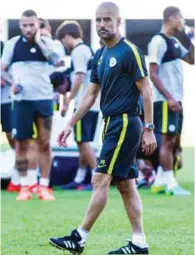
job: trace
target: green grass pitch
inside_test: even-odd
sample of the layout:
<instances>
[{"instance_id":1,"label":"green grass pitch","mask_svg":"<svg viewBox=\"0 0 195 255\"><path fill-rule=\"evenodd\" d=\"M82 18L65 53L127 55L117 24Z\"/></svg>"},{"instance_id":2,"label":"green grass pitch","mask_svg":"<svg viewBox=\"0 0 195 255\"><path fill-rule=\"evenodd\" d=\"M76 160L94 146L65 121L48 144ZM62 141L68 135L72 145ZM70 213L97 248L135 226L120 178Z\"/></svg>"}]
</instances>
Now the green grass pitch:
<instances>
[{"instance_id":1,"label":"green grass pitch","mask_svg":"<svg viewBox=\"0 0 195 255\"><path fill-rule=\"evenodd\" d=\"M35 196L34 200L21 202L15 201L16 194L9 194L2 190L2 230L2 245L1 249L2 255L52 255L69 254L57 250L49 244L47 239L52 236L62 236L69 233L72 229L78 226L81 222L90 197L90 192L86 191L67 191L55 190L56 202L49 202L39 201ZM157 195L151 194L149 190L142 190L140 191L144 207L144 224L151 255L194 255L194 232L193 228L194 224L194 201L193 196L189 197L172 197L164 195ZM131 230L120 197L115 188L111 188L109 195L109 200L108 205L91 232L89 238L87 246L84 252L85 255L103 255L113 248L117 248L126 243L125 239L131 237ZM184 168L178 172L178 179L182 186L194 193L194 151L191 149L184 149Z\"/></svg>"}]
</instances>

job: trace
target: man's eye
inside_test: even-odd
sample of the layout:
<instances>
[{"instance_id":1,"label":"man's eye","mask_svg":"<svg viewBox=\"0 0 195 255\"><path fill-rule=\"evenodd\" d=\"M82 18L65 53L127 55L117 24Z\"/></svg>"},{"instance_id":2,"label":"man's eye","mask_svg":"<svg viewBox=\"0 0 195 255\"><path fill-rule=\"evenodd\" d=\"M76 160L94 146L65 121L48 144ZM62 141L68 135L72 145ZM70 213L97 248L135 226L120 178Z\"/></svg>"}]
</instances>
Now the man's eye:
<instances>
[{"instance_id":1,"label":"man's eye","mask_svg":"<svg viewBox=\"0 0 195 255\"><path fill-rule=\"evenodd\" d=\"M105 23L106 22L108 22L112 19L108 18L104 18Z\"/></svg>"}]
</instances>

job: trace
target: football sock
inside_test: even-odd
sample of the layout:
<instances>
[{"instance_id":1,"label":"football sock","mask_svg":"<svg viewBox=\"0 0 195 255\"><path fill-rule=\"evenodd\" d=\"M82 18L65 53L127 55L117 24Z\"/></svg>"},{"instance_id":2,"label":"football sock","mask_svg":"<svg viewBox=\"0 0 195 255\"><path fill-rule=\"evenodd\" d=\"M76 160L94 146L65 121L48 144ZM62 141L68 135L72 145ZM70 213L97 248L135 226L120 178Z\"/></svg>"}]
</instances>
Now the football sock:
<instances>
[{"instance_id":1,"label":"football sock","mask_svg":"<svg viewBox=\"0 0 195 255\"><path fill-rule=\"evenodd\" d=\"M95 173L96 168L92 168L94 169L91 169L91 178Z\"/></svg>"},{"instance_id":2,"label":"football sock","mask_svg":"<svg viewBox=\"0 0 195 255\"><path fill-rule=\"evenodd\" d=\"M172 170L166 170L168 171L164 171L163 175L164 181L167 186L167 189L170 189L176 186L177 184L177 182L174 175L174 171Z\"/></svg>"},{"instance_id":3,"label":"football sock","mask_svg":"<svg viewBox=\"0 0 195 255\"><path fill-rule=\"evenodd\" d=\"M37 169L36 168L34 169L28 169L28 176L30 185L38 184L37 183Z\"/></svg>"},{"instance_id":4,"label":"football sock","mask_svg":"<svg viewBox=\"0 0 195 255\"><path fill-rule=\"evenodd\" d=\"M146 246L147 245L146 242L145 234L143 233L133 233L132 238L132 243L136 245L137 246L141 247L142 248Z\"/></svg>"},{"instance_id":5,"label":"football sock","mask_svg":"<svg viewBox=\"0 0 195 255\"><path fill-rule=\"evenodd\" d=\"M29 181L28 176L20 176L20 180L21 186L29 186Z\"/></svg>"},{"instance_id":6,"label":"football sock","mask_svg":"<svg viewBox=\"0 0 195 255\"><path fill-rule=\"evenodd\" d=\"M42 178L41 176L40 181L40 185L43 186L48 187L49 185L49 179L47 178Z\"/></svg>"},{"instance_id":7,"label":"football sock","mask_svg":"<svg viewBox=\"0 0 195 255\"><path fill-rule=\"evenodd\" d=\"M85 169L87 168L78 168L76 175L74 179L75 182L78 183L82 183L85 179L87 170Z\"/></svg>"},{"instance_id":8,"label":"football sock","mask_svg":"<svg viewBox=\"0 0 195 255\"><path fill-rule=\"evenodd\" d=\"M160 166L158 166L157 171L156 177L154 182L154 186L158 186L162 185L164 181L163 178L163 174L164 172L162 167Z\"/></svg>"},{"instance_id":9,"label":"football sock","mask_svg":"<svg viewBox=\"0 0 195 255\"><path fill-rule=\"evenodd\" d=\"M18 170L15 168L14 167L13 172L11 178L11 182L15 185L19 185L20 183L20 178Z\"/></svg>"},{"instance_id":10,"label":"football sock","mask_svg":"<svg viewBox=\"0 0 195 255\"><path fill-rule=\"evenodd\" d=\"M84 240L86 243L89 234L90 233L81 227L80 226L77 230L80 235L83 241Z\"/></svg>"}]
</instances>

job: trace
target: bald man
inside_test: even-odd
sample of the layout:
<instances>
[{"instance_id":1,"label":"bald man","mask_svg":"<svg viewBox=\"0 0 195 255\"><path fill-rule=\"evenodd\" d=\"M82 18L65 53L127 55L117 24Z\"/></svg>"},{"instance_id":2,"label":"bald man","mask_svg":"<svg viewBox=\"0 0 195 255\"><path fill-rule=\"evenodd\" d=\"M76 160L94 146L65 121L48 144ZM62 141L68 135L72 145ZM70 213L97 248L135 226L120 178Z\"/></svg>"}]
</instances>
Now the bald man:
<instances>
[{"instance_id":1,"label":"bald man","mask_svg":"<svg viewBox=\"0 0 195 255\"><path fill-rule=\"evenodd\" d=\"M65 128L60 134L58 140L59 145L67 148L67 138L71 134L73 127L88 111L95 101L100 89L101 93L101 109L104 117L105 123L103 144L98 165L92 179L93 191L86 215L80 227L72 231L71 235L60 238L49 238L50 243L62 250L67 250L74 254L82 254L88 237L89 232L106 205L110 184L113 180L121 195L133 231L132 240L126 245L114 251L109 252L109 254L148 254L148 247L144 233L142 219L142 203L135 184L135 178L137 178L137 170L135 167L135 160L136 154L142 139L142 149L147 154L151 154L156 148L156 140L153 132L154 126L152 122L153 118L153 108L151 90L147 76L147 72L144 57L142 53L136 46L126 39L121 36L119 30L121 20L118 6L110 2L104 2L97 7L96 14L96 27L99 37L105 42L105 46L98 50L95 55L93 60L91 78L91 83L84 97L80 107L74 114ZM141 93L143 97L144 107L145 123L144 132L139 116L138 101Z\"/></svg>"}]
</instances>

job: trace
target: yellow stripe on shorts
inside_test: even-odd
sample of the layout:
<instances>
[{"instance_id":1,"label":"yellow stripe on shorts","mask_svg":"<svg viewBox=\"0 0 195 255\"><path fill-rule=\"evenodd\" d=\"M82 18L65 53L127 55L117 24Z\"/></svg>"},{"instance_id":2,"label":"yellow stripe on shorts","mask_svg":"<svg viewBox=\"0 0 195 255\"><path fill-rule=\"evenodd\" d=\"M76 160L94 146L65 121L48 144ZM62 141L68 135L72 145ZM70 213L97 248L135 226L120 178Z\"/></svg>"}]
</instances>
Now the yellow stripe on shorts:
<instances>
[{"instance_id":1,"label":"yellow stripe on shorts","mask_svg":"<svg viewBox=\"0 0 195 255\"><path fill-rule=\"evenodd\" d=\"M168 129L168 103L167 101L163 101L162 106L162 133L165 134L167 133Z\"/></svg>"},{"instance_id":2,"label":"yellow stripe on shorts","mask_svg":"<svg viewBox=\"0 0 195 255\"><path fill-rule=\"evenodd\" d=\"M38 137L38 132L36 126L35 122L34 124L33 122L33 133L32 137L33 139L37 139Z\"/></svg>"},{"instance_id":3,"label":"yellow stripe on shorts","mask_svg":"<svg viewBox=\"0 0 195 255\"><path fill-rule=\"evenodd\" d=\"M58 109L58 105L55 101L53 104L53 111L57 111Z\"/></svg>"},{"instance_id":4,"label":"yellow stripe on shorts","mask_svg":"<svg viewBox=\"0 0 195 255\"><path fill-rule=\"evenodd\" d=\"M107 131L110 121L110 117L108 117L103 130L102 135L102 142L104 139L104 137Z\"/></svg>"},{"instance_id":5,"label":"yellow stripe on shorts","mask_svg":"<svg viewBox=\"0 0 195 255\"><path fill-rule=\"evenodd\" d=\"M115 164L120 151L122 145L124 141L128 125L128 116L125 112L123 115L123 126L119 139L118 143L116 147L110 164L108 170L108 174L111 175Z\"/></svg>"},{"instance_id":6,"label":"yellow stripe on shorts","mask_svg":"<svg viewBox=\"0 0 195 255\"><path fill-rule=\"evenodd\" d=\"M124 42L129 45L133 52L135 56L138 66L140 70L140 72L143 78L145 76L141 60L139 53L135 45L126 39L125 38Z\"/></svg>"},{"instance_id":7,"label":"yellow stripe on shorts","mask_svg":"<svg viewBox=\"0 0 195 255\"><path fill-rule=\"evenodd\" d=\"M79 120L76 125L76 140L77 142L81 142L81 135L82 137L81 130L81 120Z\"/></svg>"}]
</instances>

